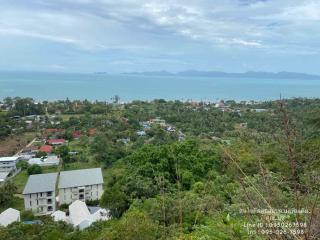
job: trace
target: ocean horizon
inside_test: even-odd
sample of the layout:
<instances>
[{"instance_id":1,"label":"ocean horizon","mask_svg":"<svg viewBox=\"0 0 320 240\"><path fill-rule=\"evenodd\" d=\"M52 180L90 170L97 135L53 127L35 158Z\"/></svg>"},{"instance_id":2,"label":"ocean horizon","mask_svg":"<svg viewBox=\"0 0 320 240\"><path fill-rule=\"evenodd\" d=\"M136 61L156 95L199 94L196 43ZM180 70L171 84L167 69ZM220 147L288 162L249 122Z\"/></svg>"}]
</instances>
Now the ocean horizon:
<instances>
[{"instance_id":1,"label":"ocean horizon","mask_svg":"<svg viewBox=\"0 0 320 240\"><path fill-rule=\"evenodd\" d=\"M245 100L266 101L279 99L281 94L281 98L294 98L298 97L309 98L316 98L320 97L320 81L316 80L300 79L238 78L198 77L164 76L153 76L114 74L87 74L65 73L2 72L0 75L0 99L7 97L31 97L37 101L49 100L50 101L67 99L76 100L90 100L109 101L113 96L118 95L122 101L162 99L188 101L186 100L203 101L234 100L238 101Z\"/></svg>"}]
</instances>

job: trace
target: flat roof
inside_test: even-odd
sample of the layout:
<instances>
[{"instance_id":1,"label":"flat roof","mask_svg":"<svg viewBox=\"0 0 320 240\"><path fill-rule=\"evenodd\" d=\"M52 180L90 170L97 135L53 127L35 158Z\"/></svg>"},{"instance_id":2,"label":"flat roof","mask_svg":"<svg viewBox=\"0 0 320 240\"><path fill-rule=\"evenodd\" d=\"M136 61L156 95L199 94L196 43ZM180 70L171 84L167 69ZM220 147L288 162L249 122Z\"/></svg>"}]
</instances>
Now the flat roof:
<instances>
[{"instance_id":1,"label":"flat roof","mask_svg":"<svg viewBox=\"0 0 320 240\"><path fill-rule=\"evenodd\" d=\"M66 188L82 186L100 184L104 183L103 182L102 172L101 168L93 168L89 169L76 170L68 171L64 171L60 172L60 175L58 188Z\"/></svg>"},{"instance_id":2,"label":"flat roof","mask_svg":"<svg viewBox=\"0 0 320 240\"><path fill-rule=\"evenodd\" d=\"M46 174L42 174L30 175L26 185L25 186L23 193L23 194L27 194L43 192L55 191L56 182L58 174L56 173L48 173Z\"/></svg>"},{"instance_id":3,"label":"flat roof","mask_svg":"<svg viewBox=\"0 0 320 240\"><path fill-rule=\"evenodd\" d=\"M13 156L11 157L0 157L0 162L13 161L17 161L19 157L17 156Z\"/></svg>"}]
</instances>

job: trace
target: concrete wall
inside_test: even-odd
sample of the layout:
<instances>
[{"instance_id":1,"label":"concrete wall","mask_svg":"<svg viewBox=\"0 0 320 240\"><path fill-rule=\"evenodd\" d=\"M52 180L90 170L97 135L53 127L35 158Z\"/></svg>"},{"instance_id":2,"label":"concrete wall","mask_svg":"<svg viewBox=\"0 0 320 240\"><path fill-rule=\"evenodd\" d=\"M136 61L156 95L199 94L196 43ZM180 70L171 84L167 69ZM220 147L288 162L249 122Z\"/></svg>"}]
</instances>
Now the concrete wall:
<instances>
[{"instance_id":1,"label":"concrete wall","mask_svg":"<svg viewBox=\"0 0 320 240\"><path fill-rule=\"evenodd\" d=\"M101 197L103 193L103 185L101 184L94 184L96 185L81 186L70 188L65 188L59 189L59 205L66 204L70 204L75 201L78 200L84 201L89 200L99 200Z\"/></svg>"},{"instance_id":2,"label":"concrete wall","mask_svg":"<svg viewBox=\"0 0 320 240\"><path fill-rule=\"evenodd\" d=\"M16 170L16 161L1 161L0 164L0 172L10 172L14 170Z\"/></svg>"},{"instance_id":3,"label":"concrete wall","mask_svg":"<svg viewBox=\"0 0 320 240\"><path fill-rule=\"evenodd\" d=\"M46 192L39 193L25 194L24 197L24 201L25 209L27 210L31 210L36 215L45 215L53 213L56 209L55 194L54 190L51 195L51 196ZM53 209L51 211L47 208L50 207ZM51 199L51 203L49 203L50 198Z\"/></svg>"}]
</instances>

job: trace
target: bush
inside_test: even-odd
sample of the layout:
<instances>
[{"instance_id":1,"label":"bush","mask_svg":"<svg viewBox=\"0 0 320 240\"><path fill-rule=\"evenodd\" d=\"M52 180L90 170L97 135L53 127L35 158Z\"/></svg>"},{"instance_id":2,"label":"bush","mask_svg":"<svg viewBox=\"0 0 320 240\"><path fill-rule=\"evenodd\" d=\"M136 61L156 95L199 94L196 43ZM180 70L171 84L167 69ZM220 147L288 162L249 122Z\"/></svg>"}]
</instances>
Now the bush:
<instances>
[{"instance_id":1,"label":"bush","mask_svg":"<svg viewBox=\"0 0 320 240\"><path fill-rule=\"evenodd\" d=\"M19 161L16 166L19 170L19 168L22 170L26 170L29 166L28 162L24 161Z\"/></svg>"},{"instance_id":2,"label":"bush","mask_svg":"<svg viewBox=\"0 0 320 240\"><path fill-rule=\"evenodd\" d=\"M22 211L21 214L21 221L30 221L35 219L34 215L32 211L26 210L27 211Z\"/></svg>"},{"instance_id":3,"label":"bush","mask_svg":"<svg viewBox=\"0 0 320 240\"><path fill-rule=\"evenodd\" d=\"M42 169L39 165L35 164L30 166L27 168L27 171L28 175L40 174L42 173Z\"/></svg>"}]
</instances>

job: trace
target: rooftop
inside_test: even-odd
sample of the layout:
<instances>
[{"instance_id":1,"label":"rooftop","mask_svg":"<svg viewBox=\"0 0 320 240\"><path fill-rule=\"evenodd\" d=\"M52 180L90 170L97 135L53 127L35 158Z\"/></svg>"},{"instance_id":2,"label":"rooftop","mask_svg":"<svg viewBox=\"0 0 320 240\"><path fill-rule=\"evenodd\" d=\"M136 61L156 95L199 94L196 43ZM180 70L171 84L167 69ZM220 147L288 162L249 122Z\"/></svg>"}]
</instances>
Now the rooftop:
<instances>
[{"instance_id":1,"label":"rooftop","mask_svg":"<svg viewBox=\"0 0 320 240\"><path fill-rule=\"evenodd\" d=\"M65 141L65 139L51 139L46 141L49 143L64 143Z\"/></svg>"},{"instance_id":2,"label":"rooftop","mask_svg":"<svg viewBox=\"0 0 320 240\"><path fill-rule=\"evenodd\" d=\"M0 162L15 161L17 161L19 157L15 156L11 156L13 157L0 157Z\"/></svg>"},{"instance_id":3,"label":"rooftop","mask_svg":"<svg viewBox=\"0 0 320 240\"><path fill-rule=\"evenodd\" d=\"M48 145L45 145L41 146L39 150L40 152L44 152L48 153L52 152L53 148L52 146Z\"/></svg>"},{"instance_id":4,"label":"rooftop","mask_svg":"<svg viewBox=\"0 0 320 240\"><path fill-rule=\"evenodd\" d=\"M55 191L55 187L58 173L46 173L48 174L44 174L30 175L26 185L24 189L23 194L28 194L42 192Z\"/></svg>"},{"instance_id":5,"label":"rooftop","mask_svg":"<svg viewBox=\"0 0 320 240\"><path fill-rule=\"evenodd\" d=\"M18 210L11 208L6 209L8 210L3 211L0 215L0 227L1 225L5 227L10 224L16 221L20 221L20 212Z\"/></svg>"},{"instance_id":6,"label":"rooftop","mask_svg":"<svg viewBox=\"0 0 320 240\"><path fill-rule=\"evenodd\" d=\"M87 169L68 171L64 171L60 172L59 188L65 188L90 185L98 184L102 184L103 180L101 168L90 168L92 169Z\"/></svg>"}]
</instances>

